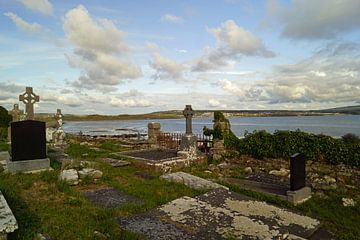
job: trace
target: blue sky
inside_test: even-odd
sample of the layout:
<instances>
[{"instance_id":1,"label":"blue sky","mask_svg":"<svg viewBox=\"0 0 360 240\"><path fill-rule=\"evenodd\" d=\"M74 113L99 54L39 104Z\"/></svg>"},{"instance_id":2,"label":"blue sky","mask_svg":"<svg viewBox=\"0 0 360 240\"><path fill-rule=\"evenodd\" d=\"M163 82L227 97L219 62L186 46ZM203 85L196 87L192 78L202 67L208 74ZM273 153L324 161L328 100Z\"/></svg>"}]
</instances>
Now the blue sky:
<instances>
[{"instance_id":1,"label":"blue sky","mask_svg":"<svg viewBox=\"0 0 360 240\"><path fill-rule=\"evenodd\" d=\"M317 109L359 104L360 100L360 0L297 0L287 1L273 0L263 1L239 0L183 1L169 0L137 1L0 0L0 105L10 109L27 86L32 86L42 101L36 105L36 112L55 112L58 107L66 113L91 114L95 113L106 114L140 113L173 109L182 109L187 104L192 104L194 109Z\"/></svg>"}]
</instances>

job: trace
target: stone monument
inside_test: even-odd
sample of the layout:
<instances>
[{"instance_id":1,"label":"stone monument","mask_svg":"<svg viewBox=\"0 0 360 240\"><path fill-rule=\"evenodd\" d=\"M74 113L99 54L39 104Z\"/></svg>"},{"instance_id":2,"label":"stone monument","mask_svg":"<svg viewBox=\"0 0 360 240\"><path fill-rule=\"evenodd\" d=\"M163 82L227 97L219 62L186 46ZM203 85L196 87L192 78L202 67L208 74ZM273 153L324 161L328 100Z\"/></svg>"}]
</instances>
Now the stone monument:
<instances>
[{"instance_id":1,"label":"stone monument","mask_svg":"<svg viewBox=\"0 0 360 240\"><path fill-rule=\"evenodd\" d=\"M186 131L184 136L182 137L180 147L180 151L197 151L197 138L192 132L192 118L194 114L194 112L191 106L192 105L186 105L185 109L183 110L183 114L186 119Z\"/></svg>"},{"instance_id":2,"label":"stone monument","mask_svg":"<svg viewBox=\"0 0 360 240\"><path fill-rule=\"evenodd\" d=\"M55 116L54 116L58 124L58 128L57 129L53 134L53 138L55 146L64 146L66 143L65 139L66 135L64 130L62 128L63 122L62 118L63 116L61 112L61 109L57 109L57 114L56 112Z\"/></svg>"},{"instance_id":3,"label":"stone monument","mask_svg":"<svg viewBox=\"0 0 360 240\"><path fill-rule=\"evenodd\" d=\"M161 127L160 123L155 122L151 122L149 123L148 124L148 141L150 145L156 144L158 140L158 136L160 135L161 131L160 132Z\"/></svg>"},{"instance_id":4,"label":"stone monument","mask_svg":"<svg viewBox=\"0 0 360 240\"><path fill-rule=\"evenodd\" d=\"M300 153L296 153L291 156L290 161L290 189L287 193L287 200L295 205L304 202L310 198L311 198L311 188L306 186L306 159L304 155Z\"/></svg>"},{"instance_id":5,"label":"stone monument","mask_svg":"<svg viewBox=\"0 0 360 240\"><path fill-rule=\"evenodd\" d=\"M26 92L19 96L20 101L24 102L26 106L26 121L11 122L11 134L12 138L11 147L11 160L8 161L7 168L10 172L19 172L49 169L50 167L50 161L46 154L45 122L38 121L34 121L34 111L33 104L39 101L39 96L34 94L31 87L26 87Z\"/></svg>"},{"instance_id":6,"label":"stone monument","mask_svg":"<svg viewBox=\"0 0 360 240\"><path fill-rule=\"evenodd\" d=\"M9 111L9 113L12 117L12 121L10 122L15 122L20 121L22 120L22 116L24 113L24 111L19 109L19 105L18 104L14 104L13 109ZM9 126L8 131L8 141L11 142L11 129Z\"/></svg>"},{"instance_id":7,"label":"stone monument","mask_svg":"<svg viewBox=\"0 0 360 240\"><path fill-rule=\"evenodd\" d=\"M22 101L25 105L26 116L26 120L33 120L34 118L34 104L40 100L39 96L34 93L33 92L33 88L31 87L26 87L26 92L20 95L19 96L19 101Z\"/></svg>"}]
</instances>

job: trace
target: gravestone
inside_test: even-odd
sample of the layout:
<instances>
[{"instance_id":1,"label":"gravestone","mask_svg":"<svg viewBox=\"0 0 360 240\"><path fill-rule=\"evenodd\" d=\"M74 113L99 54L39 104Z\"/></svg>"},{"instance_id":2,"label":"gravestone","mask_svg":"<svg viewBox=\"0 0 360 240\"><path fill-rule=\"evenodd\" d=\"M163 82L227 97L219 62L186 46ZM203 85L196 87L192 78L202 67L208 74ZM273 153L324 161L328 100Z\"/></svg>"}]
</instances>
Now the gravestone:
<instances>
[{"instance_id":1,"label":"gravestone","mask_svg":"<svg viewBox=\"0 0 360 240\"><path fill-rule=\"evenodd\" d=\"M19 96L19 101L21 101L25 104L26 108L26 119L29 120L33 120L34 118L34 104L40 100L39 96L34 93L32 87L26 87L26 92L20 95Z\"/></svg>"},{"instance_id":2,"label":"gravestone","mask_svg":"<svg viewBox=\"0 0 360 240\"><path fill-rule=\"evenodd\" d=\"M18 104L14 104L13 109L9 111L9 113L12 117L12 122L22 121L20 120L22 120L22 116L24 113L24 111L19 109L19 105ZM8 141L11 142L11 129L9 126L8 131Z\"/></svg>"},{"instance_id":3,"label":"gravestone","mask_svg":"<svg viewBox=\"0 0 360 240\"><path fill-rule=\"evenodd\" d=\"M53 138L55 146L64 146L66 143L65 139L66 137L65 131L62 128L63 122L62 118L63 116L61 112L61 109L57 109L57 113L54 116L55 120L56 118L58 128L56 130L53 134Z\"/></svg>"},{"instance_id":4,"label":"gravestone","mask_svg":"<svg viewBox=\"0 0 360 240\"><path fill-rule=\"evenodd\" d=\"M186 105L184 111L183 109L183 114L186 119L186 131L184 136L182 137L180 147L180 151L192 151L196 152L197 148L197 138L192 132L192 118L194 114L194 112L191 106L192 105Z\"/></svg>"},{"instance_id":5,"label":"gravestone","mask_svg":"<svg viewBox=\"0 0 360 240\"><path fill-rule=\"evenodd\" d=\"M43 122L31 120L24 120L26 121L15 122L11 123L11 127L12 143L11 145L12 161L31 160L38 159L42 159L46 158L46 146L45 127L45 123Z\"/></svg>"},{"instance_id":6,"label":"gravestone","mask_svg":"<svg viewBox=\"0 0 360 240\"><path fill-rule=\"evenodd\" d=\"M287 200L295 205L304 202L309 199L311 198L311 188L306 186L306 173L305 171L306 159L304 155L300 153L296 153L291 156L290 163L290 191L287 191Z\"/></svg>"},{"instance_id":7,"label":"gravestone","mask_svg":"<svg viewBox=\"0 0 360 240\"><path fill-rule=\"evenodd\" d=\"M306 179L305 172L305 156L300 153L296 153L291 156L290 161L290 189L291 191L295 191L305 187L305 177Z\"/></svg>"}]
</instances>

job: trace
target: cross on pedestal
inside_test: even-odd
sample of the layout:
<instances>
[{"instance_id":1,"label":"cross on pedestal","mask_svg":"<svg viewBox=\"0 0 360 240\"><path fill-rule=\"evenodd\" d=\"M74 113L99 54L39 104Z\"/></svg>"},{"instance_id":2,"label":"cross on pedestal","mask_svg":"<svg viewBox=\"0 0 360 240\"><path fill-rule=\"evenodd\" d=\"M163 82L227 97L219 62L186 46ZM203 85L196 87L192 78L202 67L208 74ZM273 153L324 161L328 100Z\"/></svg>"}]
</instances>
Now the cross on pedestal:
<instances>
[{"instance_id":1,"label":"cross on pedestal","mask_svg":"<svg viewBox=\"0 0 360 240\"><path fill-rule=\"evenodd\" d=\"M194 113L193 109L192 109L191 105L186 105L185 109L183 111L183 115L185 116L186 120L186 134L189 135L187 134L191 135L192 133L192 117Z\"/></svg>"},{"instance_id":2,"label":"cross on pedestal","mask_svg":"<svg viewBox=\"0 0 360 240\"><path fill-rule=\"evenodd\" d=\"M10 112L9 110L9 113L12 117L12 122L15 122L20 121L21 116L24 112L24 111L19 109L19 105L18 104L14 104L13 108Z\"/></svg>"},{"instance_id":3,"label":"cross on pedestal","mask_svg":"<svg viewBox=\"0 0 360 240\"><path fill-rule=\"evenodd\" d=\"M23 94L19 95L19 101L21 101L25 104L26 108L25 107L26 115L26 119L29 120L33 120L34 118L34 103L39 102L40 99L39 96L34 93L32 87L26 87L26 92Z\"/></svg>"}]
</instances>

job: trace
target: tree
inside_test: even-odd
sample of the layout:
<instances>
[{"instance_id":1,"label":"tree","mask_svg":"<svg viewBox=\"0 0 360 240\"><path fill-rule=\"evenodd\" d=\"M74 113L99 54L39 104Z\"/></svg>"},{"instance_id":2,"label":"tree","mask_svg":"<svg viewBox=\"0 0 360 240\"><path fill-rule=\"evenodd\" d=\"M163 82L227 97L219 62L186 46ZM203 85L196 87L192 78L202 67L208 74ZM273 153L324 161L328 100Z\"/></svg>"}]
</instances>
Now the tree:
<instances>
[{"instance_id":1,"label":"tree","mask_svg":"<svg viewBox=\"0 0 360 240\"><path fill-rule=\"evenodd\" d=\"M8 112L4 107L0 106L0 128L7 128L12 119L12 116L8 114Z\"/></svg>"}]
</instances>

